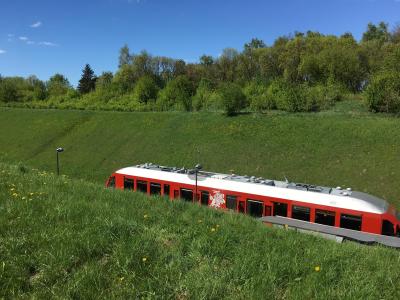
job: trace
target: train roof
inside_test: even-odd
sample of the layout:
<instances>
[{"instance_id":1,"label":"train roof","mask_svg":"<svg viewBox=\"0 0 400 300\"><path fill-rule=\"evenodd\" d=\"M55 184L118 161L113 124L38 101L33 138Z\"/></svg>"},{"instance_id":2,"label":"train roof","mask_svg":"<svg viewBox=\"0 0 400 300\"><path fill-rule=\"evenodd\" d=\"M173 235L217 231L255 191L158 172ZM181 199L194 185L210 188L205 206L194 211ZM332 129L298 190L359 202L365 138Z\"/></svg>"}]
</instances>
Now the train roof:
<instances>
[{"instance_id":1,"label":"train roof","mask_svg":"<svg viewBox=\"0 0 400 300\"><path fill-rule=\"evenodd\" d=\"M284 181L280 181L245 175L225 174L202 171L198 171L198 188L204 187L221 190L258 195L291 200L294 201L361 211L380 214L385 213L388 209L389 205L386 201L377 197L350 189L334 188ZM125 175L180 183L193 185L195 178L195 170L191 169L161 166L149 163L119 169L116 173Z\"/></svg>"}]
</instances>

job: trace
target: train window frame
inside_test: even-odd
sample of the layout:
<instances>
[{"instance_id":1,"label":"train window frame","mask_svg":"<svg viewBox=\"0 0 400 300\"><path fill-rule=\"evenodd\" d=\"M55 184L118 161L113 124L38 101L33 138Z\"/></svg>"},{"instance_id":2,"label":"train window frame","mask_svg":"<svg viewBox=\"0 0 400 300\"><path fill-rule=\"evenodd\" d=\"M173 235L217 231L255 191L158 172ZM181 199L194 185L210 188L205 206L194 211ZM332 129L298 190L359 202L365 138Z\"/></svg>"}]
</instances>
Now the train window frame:
<instances>
[{"instance_id":1,"label":"train window frame","mask_svg":"<svg viewBox=\"0 0 400 300\"><path fill-rule=\"evenodd\" d=\"M200 204L206 206L210 205L209 204L209 201L210 197L209 199L210 193L207 191L200 191Z\"/></svg>"},{"instance_id":2,"label":"train window frame","mask_svg":"<svg viewBox=\"0 0 400 300\"><path fill-rule=\"evenodd\" d=\"M192 189L182 188L181 187L179 191L180 193L180 198L185 201L188 202L193 202L194 197L194 193ZM191 198L184 196L186 193L191 193L192 195L192 197Z\"/></svg>"},{"instance_id":3,"label":"train window frame","mask_svg":"<svg viewBox=\"0 0 400 300\"><path fill-rule=\"evenodd\" d=\"M258 200L254 199L246 199L246 213L251 216L256 218L260 218L263 216L264 210L264 205L263 201ZM258 210L261 206L261 211L257 212L259 213L254 213L254 209L252 209L252 205L254 208L257 204L258 207L259 205Z\"/></svg>"},{"instance_id":4,"label":"train window frame","mask_svg":"<svg viewBox=\"0 0 400 300\"><path fill-rule=\"evenodd\" d=\"M357 231L361 231L362 227L362 220L363 220L362 216L358 215L356 215L341 213L340 216L340 225L339 223L340 228L348 229ZM360 223L356 226L353 225L355 225L354 222L355 222ZM352 223L353 221L353 224L350 223Z\"/></svg>"},{"instance_id":5,"label":"train window frame","mask_svg":"<svg viewBox=\"0 0 400 300\"><path fill-rule=\"evenodd\" d=\"M288 204L283 202L273 202L273 205L272 216L275 216L288 217ZM285 208L286 215L285 213L285 215L277 213L277 208L279 207L280 209Z\"/></svg>"},{"instance_id":6,"label":"train window frame","mask_svg":"<svg viewBox=\"0 0 400 300\"><path fill-rule=\"evenodd\" d=\"M116 181L115 176L111 176L108 181L107 186L107 187L111 188L115 188L115 183Z\"/></svg>"},{"instance_id":7,"label":"train window frame","mask_svg":"<svg viewBox=\"0 0 400 300\"><path fill-rule=\"evenodd\" d=\"M226 207L227 209L236 211L237 207L237 203L238 197L235 195L226 195Z\"/></svg>"},{"instance_id":8,"label":"train window frame","mask_svg":"<svg viewBox=\"0 0 400 300\"><path fill-rule=\"evenodd\" d=\"M335 226L336 214L336 212L327 210L316 209L315 212L315 216L314 223L329 226ZM319 219L316 218L321 218L321 220ZM333 219L333 223L332 221Z\"/></svg>"},{"instance_id":9,"label":"train window frame","mask_svg":"<svg viewBox=\"0 0 400 300\"><path fill-rule=\"evenodd\" d=\"M148 181L141 180L137 180L136 183L136 189L138 192L147 193L148 187ZM144 185L146 185L146 190L143 189Z\"/></svg>"},{"instance_id":10,"label":"train window frame","mask_svg":"<svg viewBox=\"0 0 400 300\"><path fill-rule=\"evenodd\" d=\"M311 221L311 208L309 207L297 205L292 205L291 214L291 218L294 219L309 222Z\"/></svg>"},{"instance_id":11,"label":"train window frame","mask_svg":"<svg viewBox=\"0 0 400 300\"><path fill-rule=\"evenodd\" d=\"M150 182L150 195L159 195L157 196L161 195L161 190L162 188L160 183L152 182ZM157 190L155 193L154 190L154 186Z\"/></svg>"},{"instance_id":12,"label":"train window frame","mask_svg":"<svg viewBox=\"0 0 400 300\"><path fill-rule=\"evenodd\" d=\"M125 177L124 178L124 183L123 181L124 189L133 191L134 189L134 180L133 178Z\"/></svg>"}]
</instances>

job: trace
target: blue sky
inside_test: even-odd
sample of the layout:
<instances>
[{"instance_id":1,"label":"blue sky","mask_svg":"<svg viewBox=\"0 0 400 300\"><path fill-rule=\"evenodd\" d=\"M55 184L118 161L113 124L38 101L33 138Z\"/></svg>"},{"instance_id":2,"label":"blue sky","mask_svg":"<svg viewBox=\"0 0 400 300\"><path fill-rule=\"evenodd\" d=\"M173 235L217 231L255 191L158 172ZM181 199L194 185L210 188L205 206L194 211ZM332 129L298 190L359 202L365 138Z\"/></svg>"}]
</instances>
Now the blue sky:
<instances>
[{"instance_id":1,"label":"blue sky","mask_svg":"<svg viewBox=\"0 0 400 300\"><path fill-rule=\"evenodd\" d=\"M327 34L341 34L350 30L358 40L364 31L368 22L384 21L393 26L400 21L400 0L263 0L85 0L3 0L0 6L0 74L4 76L26 76L34 74L45 81L56 72L64 74L75 86L80 77L84 64L89 63L98 75L103 71L116 71L118 62L118 51L126 42L134 54L145 48L152 54L184 59L189 62L196 61L203 54L218 56L225 47L233 47L241 50L244 43L255 37L262 39L268 44L272 44L276 37L299 31L315 30Z\"/></svg>"}]
</instances>

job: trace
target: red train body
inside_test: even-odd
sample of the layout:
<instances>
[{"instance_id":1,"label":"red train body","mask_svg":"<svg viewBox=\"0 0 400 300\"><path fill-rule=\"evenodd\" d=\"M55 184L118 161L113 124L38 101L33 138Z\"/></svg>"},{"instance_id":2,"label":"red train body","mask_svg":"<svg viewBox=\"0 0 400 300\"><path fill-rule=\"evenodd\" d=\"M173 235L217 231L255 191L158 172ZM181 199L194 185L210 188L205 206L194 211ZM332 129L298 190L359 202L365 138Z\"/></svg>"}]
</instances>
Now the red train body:
<instances>
[{"instance_id":1,"label":"red train body","mask_svg":"<svg viewBox=\"0 0 400 300\"><path fill-rule=\"evenodd\" d=\"M148 194L165 196L171 199L180 199L222 209L232 210L259 218L267 216L279 216L340 228L344 228L362 232L388 236L400 236L400 214L384 200L367 194L338 187L332 188L270 180L262 178L223 174L166 167L150 164L144 164L119 170L112 174L106 182L106 186L143 192Z\"/></svg>"}]
</instances>

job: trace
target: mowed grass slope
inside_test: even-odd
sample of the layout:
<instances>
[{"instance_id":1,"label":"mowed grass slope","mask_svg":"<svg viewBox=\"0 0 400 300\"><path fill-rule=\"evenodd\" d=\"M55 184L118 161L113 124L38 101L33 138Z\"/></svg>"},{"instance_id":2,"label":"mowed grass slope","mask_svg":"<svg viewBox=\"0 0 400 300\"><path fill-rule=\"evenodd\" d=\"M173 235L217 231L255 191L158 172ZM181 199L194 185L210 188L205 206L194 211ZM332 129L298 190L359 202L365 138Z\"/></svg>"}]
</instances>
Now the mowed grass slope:
<instances>
[{"instance_id":1,"label":"mowed grass slope","mask_svg":"<svg viewBox=\"0 0 400 300\"><path fill-rule=\"evenodd\" d=\"M370 193L386 199L400 208L400 120L394 117L364 113L345 113L339 108L335 111L313 114L274 114L264 115L250 114L229 118L217 113L133 113L51 110L37 110L0 108L0 153L3 161L19 162L49 171L55 171L55 147L62 146L67 150L61 154L61 172L75 178L81 178L102 184L114 170L139 163L148 162L167 165L192 167L199 161L206 170L261 176L273 179L282 179L286 176L291 181L333 186L344 186ZM348 101L341 109L353 109Z\"/></svg>"},{"instance_id":2,"label":"mowed grass slope","mask_svg":"<svg viewBox=\"0 0 400 300\"><path fill-rule=\"evenodd\" d=\"M152 198L131 192L115 190L107 190L99 184L59 177L31 169L0 164L0 298L14 298L18 297L44 299L51 298L154 298L197 299L202 298L225 299L398 299L400 295L400 252L393 249L365 246L353 243L338 244L315 237L281 229L268 228L256 220L243 215L223 212L178 201L172 202L162 198Z\"/></svg>"}]
</instances>

